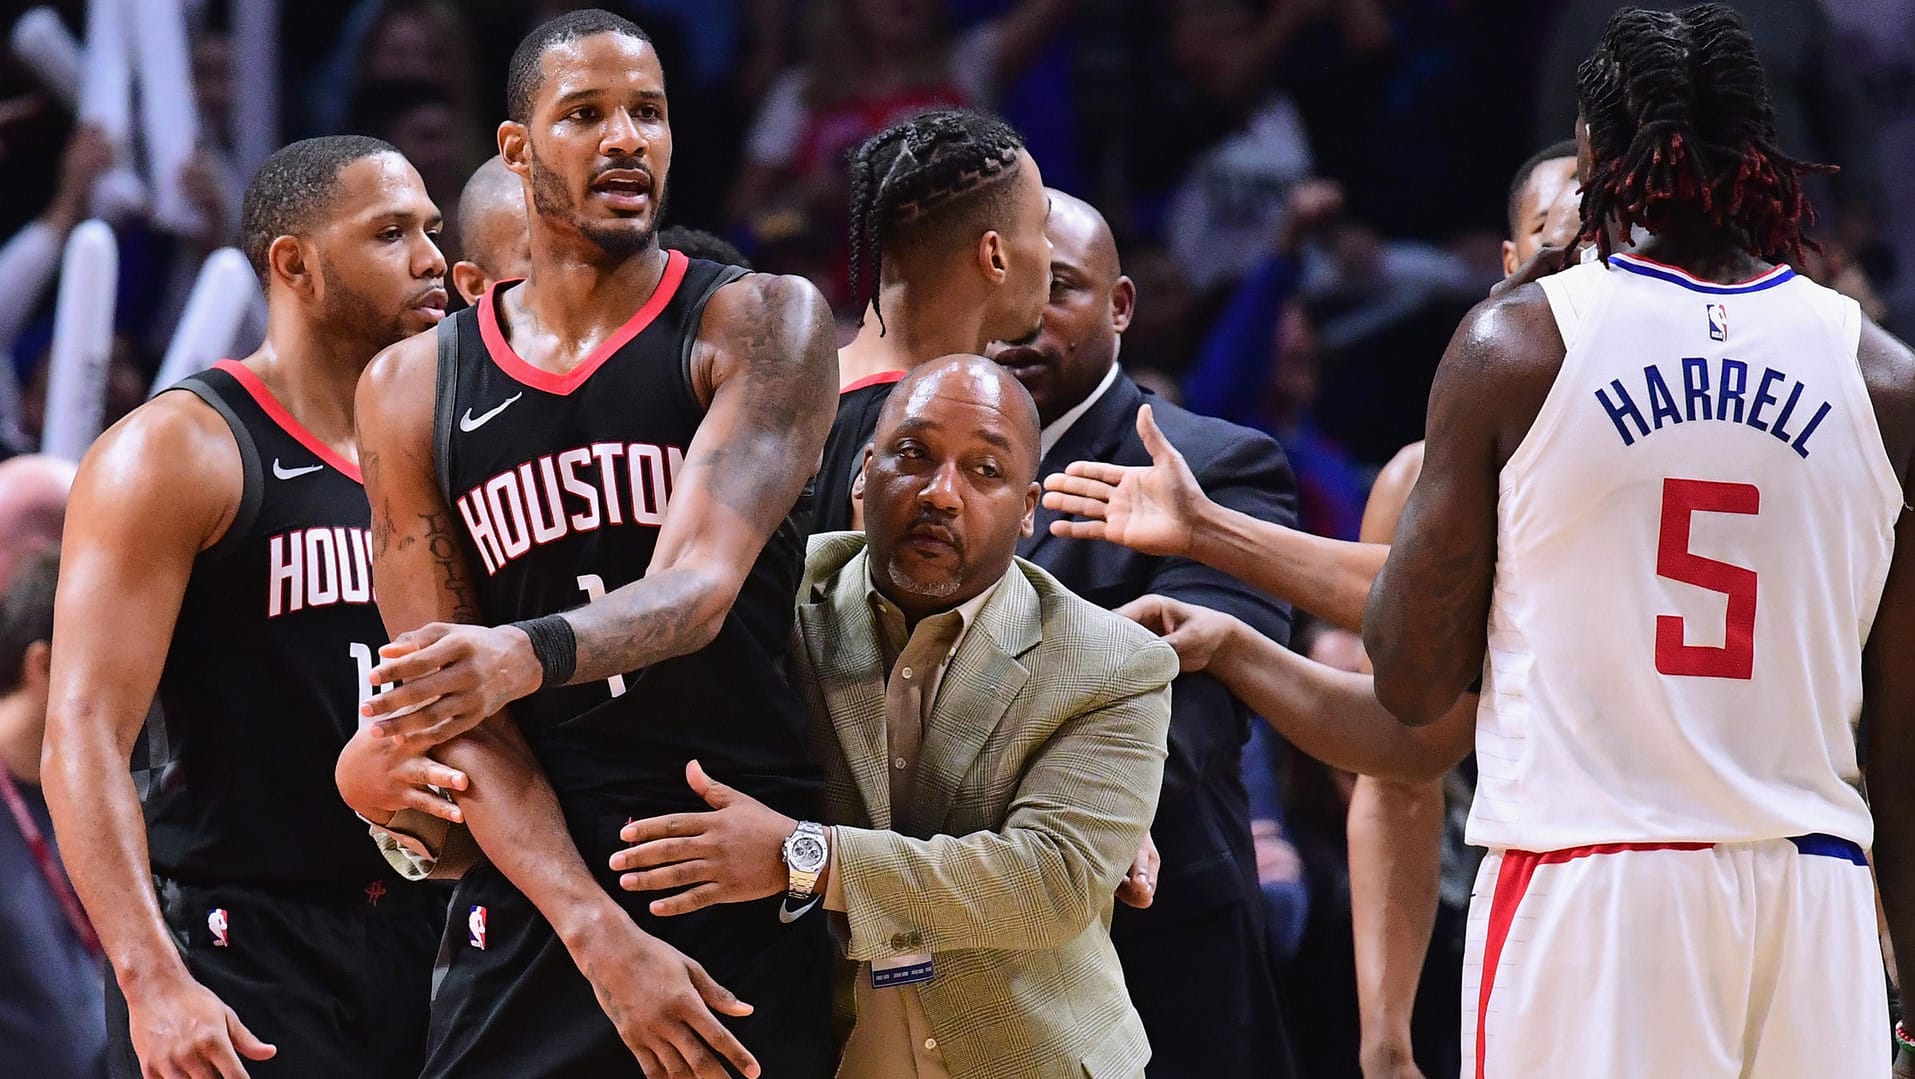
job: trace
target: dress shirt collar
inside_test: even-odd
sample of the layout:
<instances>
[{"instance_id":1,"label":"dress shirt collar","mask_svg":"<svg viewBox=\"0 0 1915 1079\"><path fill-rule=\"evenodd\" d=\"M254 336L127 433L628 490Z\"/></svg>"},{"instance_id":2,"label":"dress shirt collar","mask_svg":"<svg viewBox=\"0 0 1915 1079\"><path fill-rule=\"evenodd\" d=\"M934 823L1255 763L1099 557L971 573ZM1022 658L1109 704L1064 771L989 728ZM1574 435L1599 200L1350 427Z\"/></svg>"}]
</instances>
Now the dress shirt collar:
<instances>
[{"instance_id":1,"label":"dress shirt collar","mask_svg":"<svg viewBox=\"0 0 1915 1079\"><path fill-rule=\"evenodd\" d=\"M1116 380L1120 368L1118 363L1113 362L1098 386L1080 402L1050 424L1042 428L1040 435L1040 462L1044 459L1075 423L1107 393Z\"/></svg>"}]
</instances>

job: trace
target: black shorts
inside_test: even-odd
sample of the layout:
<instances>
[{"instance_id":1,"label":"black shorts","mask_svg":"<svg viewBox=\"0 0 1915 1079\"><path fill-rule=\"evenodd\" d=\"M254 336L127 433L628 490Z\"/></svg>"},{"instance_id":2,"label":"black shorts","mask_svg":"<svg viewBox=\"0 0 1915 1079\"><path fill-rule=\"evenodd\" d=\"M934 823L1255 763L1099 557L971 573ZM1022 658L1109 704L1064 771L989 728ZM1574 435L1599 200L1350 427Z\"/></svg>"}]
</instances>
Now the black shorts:
<instances>
[{"instance_id":1,"label":"black shorts","mask_svg":"<svg viewBox=\"0 0 1915 1079\"><path fill-rule=\"evenodd\" d=\"M278 1048L272 1060L243 1062L252 1079L416 1079L424 1058L434 961L443 934L447 889L439 883L410 884L392 879L323 896L297 888L195 884L164 880L156 881L163 914L192 976L226 1003L258 1038ZM141 1070L129 1036L127 1006L113 977L106 978L109 1073L116 1079L139 1079Z\"/></svg>"},{"instance_id":2,"label":"black shorts","mask_svg":"<svg viewBox=\"0 0 1915 1079\"><path fill-rule=\"evenodd\" d=\"M525 897L489 865L479 865L464 875L451 904L442 956L442 980L434 996L426 1079L536 1079L566 1077L637 1079L644 1074L602 1010L590 986L550 926ZM830 1028L832 947L823 911L814 910L793 924L780 924L776 912L783 897L746 904L720 906L670 918L654 918L644 907L655 896L616 892L616 897L642 928L695 959L719 983L755 1008L748 1018L718 1017L756 1058L769 1079L826 1079L835 1069L838 1049Z\"/></svg>"}]
</instances>

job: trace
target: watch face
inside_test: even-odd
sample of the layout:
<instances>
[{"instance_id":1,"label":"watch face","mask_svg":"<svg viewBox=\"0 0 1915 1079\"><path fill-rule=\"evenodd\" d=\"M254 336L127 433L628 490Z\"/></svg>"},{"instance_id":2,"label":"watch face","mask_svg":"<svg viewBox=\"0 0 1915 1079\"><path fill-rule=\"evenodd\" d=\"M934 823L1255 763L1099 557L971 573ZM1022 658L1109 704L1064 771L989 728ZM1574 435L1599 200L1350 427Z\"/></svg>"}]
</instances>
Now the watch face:
<instances>
[{"instance_id":1,"label":"watch face","mask_svg":"<svg viewBox=\"0 0 1915 1079\"><path fill-rule=\"evenodd\" d=\"M799 835L792 839L788 848L788 862L792 868L805 872L813 872L823 868L826 856L824 844L818 838L808 835Z\"/></svg>"}]
</instances>

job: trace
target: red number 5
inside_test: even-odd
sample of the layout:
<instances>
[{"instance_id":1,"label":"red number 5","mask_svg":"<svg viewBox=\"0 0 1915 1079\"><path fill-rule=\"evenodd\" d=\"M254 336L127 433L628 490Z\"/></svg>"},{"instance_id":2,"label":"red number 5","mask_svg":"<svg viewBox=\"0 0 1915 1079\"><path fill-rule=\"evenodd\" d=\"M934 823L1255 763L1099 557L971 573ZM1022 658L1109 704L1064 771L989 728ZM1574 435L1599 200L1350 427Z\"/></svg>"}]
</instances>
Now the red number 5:
<instances>
[{"instance_id":1,"label":"red number 5","mask_svg":"<svg viewBox=\"0 0 1915 1079\"><path fill-rule=\"evenodd\" d=\"M1727 595L1725 642L1720 648L1685 644L1685 622L1680 616L1664 615L1656 617L1656 668L1663 675L1741 679L1753 678L1753 633L1757 607L1757 573L1750 569L1696 555L1689 550L1693 513L1708 512L1753 515L1759 512L1760 489L1750 484L1669 478L1664 483L1657 563L1658 576Z\"/></svg>"}]
</instances>

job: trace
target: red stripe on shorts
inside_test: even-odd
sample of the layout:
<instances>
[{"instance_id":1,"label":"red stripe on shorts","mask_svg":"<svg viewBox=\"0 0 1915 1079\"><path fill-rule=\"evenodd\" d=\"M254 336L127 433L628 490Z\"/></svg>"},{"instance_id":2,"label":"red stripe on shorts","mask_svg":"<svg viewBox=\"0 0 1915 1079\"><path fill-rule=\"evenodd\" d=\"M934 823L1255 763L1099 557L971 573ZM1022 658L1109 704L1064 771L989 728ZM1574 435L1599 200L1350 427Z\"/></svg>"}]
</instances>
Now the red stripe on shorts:
<instances>
[{"instance_id":1,"label":"red stripe on shorts","mask_svg":"<svg viewBox=\"0 0 1915 1079\"><path fill-rule=\"evenodd\" d=\"M1475 1079L1485 1079L1486 1013L1493 989L1495 973L1517 911L1538 865L1563 863L1584 857L1628 851L1668 850L1702 850L1712 848L1712 843L1616 843L1575 847L1546 852L1504 850L1491 902L1484 946L1475 1035Z\"/></svg>"}]
</instances>

